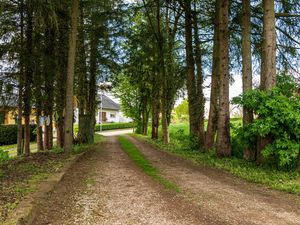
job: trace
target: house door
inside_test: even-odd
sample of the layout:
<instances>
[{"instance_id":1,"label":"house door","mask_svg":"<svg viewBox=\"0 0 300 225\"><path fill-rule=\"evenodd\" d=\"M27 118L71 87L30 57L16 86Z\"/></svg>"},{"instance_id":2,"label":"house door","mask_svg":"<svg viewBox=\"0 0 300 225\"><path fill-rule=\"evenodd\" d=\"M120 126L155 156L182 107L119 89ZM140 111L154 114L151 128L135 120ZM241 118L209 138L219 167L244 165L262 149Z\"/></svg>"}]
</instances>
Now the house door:
<instances>
[{"instance_id":1,"label":"house door","mask_svg":"<svg viewBox=\"0 0 300 225\"><path fill-rule=\"evenodd\" d=\"M100 112L100 114L99 117L100 115L100 122L103 122L101 123L106 122L107 122L107 113L106 112L102 112L102 116Z\"/></svg>"}]
</instances>

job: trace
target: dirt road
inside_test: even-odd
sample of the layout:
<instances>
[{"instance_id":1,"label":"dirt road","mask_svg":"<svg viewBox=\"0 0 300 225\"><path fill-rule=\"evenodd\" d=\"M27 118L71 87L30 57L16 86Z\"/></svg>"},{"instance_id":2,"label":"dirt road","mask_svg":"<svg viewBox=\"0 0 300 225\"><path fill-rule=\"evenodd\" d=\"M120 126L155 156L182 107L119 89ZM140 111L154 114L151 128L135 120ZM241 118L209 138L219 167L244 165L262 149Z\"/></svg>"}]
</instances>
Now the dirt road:
<instances>
[{"instance_id":1,"label":"dirt road","mask_svg":"<svg viewBox=\"0 0 300 225\"><path fill-rule=\"evenodd\" d=\"M39 215L36 219L34 224L38 225L49 224L56 225L73 224L82 224L86 225L107 224L145 224L162 225L167 224L171 225L200 224L224 224L220 219L211 217L208 211L203 212L195 205L190 203L174 193L166 190L142 172L128 157L121 149L116 137L108 137L106 143L89 152L75 165L68 172L61 183L59 183L55 190L40 207Z\"/></svg>"},{"instance_id":2,"label":"dirt road","mask_svg":"<svg viewBox=\"0 0 300 225\"><path fill-rule=\"evenodd\" d=\"M228 224L260 224L285 225L300 224L300 197L276 191L270 190L234 177L223 171L207 167L203 167L195 165L180 158L161 151L157 150L151 146L131 137L128 137L153 164L157 168L161 171L164 176L175 183L183 189L184 196L190 200L195 204L199 205L199 208L212 211L214 216L223 220Z\"/></svg>"},{"instance_id":3,"label":"dirt road","mask_svg":"<svg viewBox=\"0 0 300 225\"><path fill-rule=\"evenodd\" d=\"M106 138L106 142L85 154L67 173L63 180L41 205L39 215L36 219L34 224L38 225L49 224L57 225L74 224L94 225L99 224L118 224L122 225L145 224L162 225L166 224L175 225L193 224L197 225L206 224L212 225L225 224L272 224L277 225L300 224L300 198L295 196L269 190L237 179L228 174L221 171L193 165L179 158L157 150L152 147L133 138L129 138L164 176L179 186L184 192L176 193L166 189L146 175L135 165L121 149L116 137L112 136Z\"/></svg>"}]
</instances>

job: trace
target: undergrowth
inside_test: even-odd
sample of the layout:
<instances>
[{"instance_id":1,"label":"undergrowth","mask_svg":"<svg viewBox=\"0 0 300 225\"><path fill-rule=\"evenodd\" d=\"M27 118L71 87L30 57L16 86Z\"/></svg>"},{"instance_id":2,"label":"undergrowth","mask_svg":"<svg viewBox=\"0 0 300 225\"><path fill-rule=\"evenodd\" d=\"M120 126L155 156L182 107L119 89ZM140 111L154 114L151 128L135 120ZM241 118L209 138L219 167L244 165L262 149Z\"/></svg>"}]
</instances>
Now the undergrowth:
<instances>
[{"instance_id":1,"label":"undergrowth","mask_svg":"<svg viewBox=\"0 0 300 225\"><path fill-rule=\"evenodd\" d=\"M137 137L147 142L164 151L169 152L200 165L209 166L221 169L227 171L232 174L236 176L244 179L248 181L265 185L274 189L296 194L300 196L300 175L298 171L280 171L275 168L268 166L259 166L253 162L249 162L245 160L234 157L230 158L222 158L224 159L217 158L214 151L212 151L209 153L201 153L200 151L193 149L188 149L187 146L182 147L182 143L177 140L171 140L171 143L167 145L163 144L161 140L153 140L149 137L133 134Z\"/></svg>"}]
</instances>

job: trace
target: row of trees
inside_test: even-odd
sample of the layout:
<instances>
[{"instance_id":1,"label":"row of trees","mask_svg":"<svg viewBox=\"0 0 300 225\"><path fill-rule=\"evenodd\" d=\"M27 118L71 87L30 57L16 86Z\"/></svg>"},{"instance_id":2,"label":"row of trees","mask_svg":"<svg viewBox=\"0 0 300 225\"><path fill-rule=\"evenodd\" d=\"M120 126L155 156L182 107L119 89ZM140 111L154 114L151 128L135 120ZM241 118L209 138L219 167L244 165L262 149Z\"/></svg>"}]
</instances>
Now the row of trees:
<instances>
[{"instance_id":1,"label":"row of trees","mask_svg":"<svg viewBox=\"0 0 300 225\"><path fill-rule=\"evenodd\" d=\"M115 28L107 28L117 24L118 14L110 15L110 11L120 3L116 1L95 1L89 0L53 1L18 0L20 1L5 1L1 4L0 31L1 49L0 54L2 63L1 76L4 86L12 88L1 91L1 106L10 107L17 101L18 135L18 155L30 155L30 115L34 112L38 126L37 131L37 140L38 150L50 150L53 146L53 126L55 125L57 132L57 146L63 147L67 153L72 150L73 134L74 107L78 104L79 112L79 131L77 137L79 142L86 143L92 143L94 132L97 86L98 81L103 79L104 75L113 65L111 58L113 52L111 48L111 41Z\"/></svg>"},{"instance_id":2,"label":"row of trees","mask_svg":"<svg viewBox=\"0 0 300 225\"><path fill-rule=\"evenodd\" d=\"M170 0L166 1L154 0L143 0L132 8L129 24L131 31L125 42L125 50L128 54L124 69L116 80L116 94L120 97L127 114L134 118L140 126L139 132L147 134L148 118L152 118L152 139L158 139L159 117L162 128L162 137L164 144L169 142L168 128L174 103L178 94L184 86L187 90L189 114L190 135L198 139L200 150L208 151L215 146L217 155L221 157L228 157L232 154L230 131L230 111L229 86L232 79L230 72L235 73L242 69L243 89L244 94L253 89L253 74L260 74L260 90L268 91L276 86L276 74L282 71L297 74L298 69L295 65L298 60L299 41L296 37L299 33L298 25L299 17L297 13L300 4L295 1L282 1L276 2L272 0L253 1L247 0L236 1L224 0L209 1L203 0L193 1L189 0L183 1ZM272 138L267 136L258 138L256 148L245 147L243 156L247 159L262 161L261 152L270 142ZM203 79L211 79L210 105L207 128L204 124L204 115L205 99L203 93ZM253 122L254 113L251 109L244 107L243 112L243 121L244 127Z\"/></svg>"},{"instance_id":3,"label":"row of trees","mask_svg":"<svg viewBox=\"0 0 300 225\"><path fill-rule=\"evenodd\" d=\"M252 90L253 73L260 74L260 90L270 91L276 84L276 73L281 72L297 74L298 51L299 47L299 15L300 3L295 0L278 1L270 0L185 0L144 0L133 3L106 0L101 2L96 0L50 1L20 0L16 1L4 1L1 8L0 28L1 44L1 58L5 65L10 65L11 69L2 74L5 86L16 86L6 90L17 90L19 136L18 153L22 154L21 140L23 132L21 118L25 119L24 133L25 143L24 149L26 154L30 153L29 136L30 113L34 107L37 122L42 116L48 118L43 139L41 126L37 129L39 150L50 149L53 145L53 121L56 125L58 146L64 147L67 152L71 150L73 139L73 114L74 96L78 97L79 123L78 141L83 142L93 142L93 136L95 112L97 101L97 84L102 80L107 80L109 74L115 88L115 93L120 99L125 113L136 121L140 133L146 134L148 130L148 123L151 119L152 139L159 139L159 127L162 126L162 138L164 143L169 143L169 128L173 107L178 96L182 93L188 95L190 133L193 140L197 140L202 151L208 151L215 146L218 157L226 157L231 155L229 84L232 80L232 74L242 70L244 94ZM261 161L261 151L275 139L268 134L257 138L255 147L244 147L244 158ZM210 78L211 84L210 105L207 128L204 124L204 109L206 100L203 93L203 81ZM252 107L243 107L243 123L245 127L254 121Z\"/></svg>"}]
</instances>

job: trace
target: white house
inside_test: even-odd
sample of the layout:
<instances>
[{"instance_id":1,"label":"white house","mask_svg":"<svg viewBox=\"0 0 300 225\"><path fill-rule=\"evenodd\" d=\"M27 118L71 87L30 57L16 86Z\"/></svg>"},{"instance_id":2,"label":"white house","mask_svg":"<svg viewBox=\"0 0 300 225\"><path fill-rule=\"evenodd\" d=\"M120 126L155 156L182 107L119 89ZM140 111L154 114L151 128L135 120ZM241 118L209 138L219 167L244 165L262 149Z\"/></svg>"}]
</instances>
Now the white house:
<instances>
[{"instance_id":1,"label":"white house","mask_svg":"<svg viewBox=\"0 0 300 225\"><path fill-rule=\"evenodd\" d=\"M100 124L101 122L104 123L120 122L120 105L116 103L111 99L105 95L103 93L100 98L100 103L98 106L97 112L96 115L96 123Z\"/></svg>"},{"instance_id":2,"label":"white house","mask_svg":"<svg viewBox=\"0 0 300 225\"><path fill-rule=\"evenodd\" d=\"M99 104L98 104L95 118L97 124L104 123L109 123L128 122L132 122L132 119L128 118L125 116L123 114L120 110L120 105L113 100L111 98L104 94L99 94L98 100ZM78 113L78 108L76 108L74 114L75 122L73 123L78 124L79 120L78 119L79 111Z\"/></svg>"}]
</instances>

